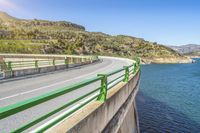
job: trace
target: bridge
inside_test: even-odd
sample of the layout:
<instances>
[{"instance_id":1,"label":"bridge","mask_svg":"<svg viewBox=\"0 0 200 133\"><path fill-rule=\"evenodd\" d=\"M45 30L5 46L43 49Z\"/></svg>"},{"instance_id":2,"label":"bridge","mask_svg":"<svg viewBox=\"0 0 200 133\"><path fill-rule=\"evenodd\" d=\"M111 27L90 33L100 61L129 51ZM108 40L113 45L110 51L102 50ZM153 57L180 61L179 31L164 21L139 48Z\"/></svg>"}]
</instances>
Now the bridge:
<instances>
[{"instance_id":1,"label":"bridge","mask_svg":"<svg viewBox=\"0 0 200 133\"><path fill-rule=\"evenodd\" d=\"M90 56L49 55L30 55L0 54L1 72L2 74L0 82L0 132L7 132L73 132L90 133L99 132L103 132L107 133L114 132L138 133L139 132L135 99L138 90L140 75L140 60L132 60L123 58Z\"/></svg>"}]
</instances>

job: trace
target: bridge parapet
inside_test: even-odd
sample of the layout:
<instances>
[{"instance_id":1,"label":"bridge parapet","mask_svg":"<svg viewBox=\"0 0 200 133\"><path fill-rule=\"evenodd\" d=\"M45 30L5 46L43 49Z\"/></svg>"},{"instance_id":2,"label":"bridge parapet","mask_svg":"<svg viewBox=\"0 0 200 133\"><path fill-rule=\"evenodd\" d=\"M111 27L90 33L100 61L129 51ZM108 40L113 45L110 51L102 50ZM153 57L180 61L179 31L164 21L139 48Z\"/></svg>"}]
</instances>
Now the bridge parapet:
<instances>
[{"instance_id":1,"label":"bridge parapet","mask_svg":"<svg viewBox=\"0 0 200 133\"><path fill-rule=\"evenodd\" d=\"M58 70L64 69L77 66L93 63L93 62L98 61L98 57L96 56L86 56L66 55L43 55L23 54L0 54L0 70L1 76L0 78L6 78L15 77L33 74L48 72Z\"/></svg>"},{"instance_id":2,"label":"bridge parapet","mask_svg":"<svg viewBox=\"0 0 200 133\"><path fill-rule=\"evenodd\" d=\"M85 133L102 132L129 132L139 132L137 124L137 118L134 100L135 95L137 93L140 75L140 61L132 61L128 60L131 65L113 71L109 73L99 74L96 76L87 80L82 81L78 83L72 84L64 87L26 100L4 107L0 108L0 120L6 119L31 108L57 98L71 93L94 83L95 83L95 88L84 93L74 99L71 99L63 105L52 110L44 114L33 120L31 120L26 124L25 124L11 132L21 132L26 131L38 124L51 117L59 113L61 113L57 116L34 130L32 132L81 132ZM129 125L125 124L130 121L132 123ZM100 86L97 84L100 83Z\"/></svg>"},{"instance_id":3,"label":"bridge parapet","mask_svg":"<svg viewBox=\"0 0 200 133\"><path fill-rule=\"evenodd\" d=\"M132 75L127 83L123 82L119 83L119 84L108 91L107 98L105 102L103 103L98 101L94 101L90 103L83 108L78 111L68 118L64 120L52 128L47 131L49 133L53 133L57 132L62 133L68 132L66 133L101 133L99 132L106 133L139 133L139 128L137 115L137 111L135 101L135 97L137 93L138 89L140 76L140 72L138 71L137 75Z\"/></svg>"}]
</instances>

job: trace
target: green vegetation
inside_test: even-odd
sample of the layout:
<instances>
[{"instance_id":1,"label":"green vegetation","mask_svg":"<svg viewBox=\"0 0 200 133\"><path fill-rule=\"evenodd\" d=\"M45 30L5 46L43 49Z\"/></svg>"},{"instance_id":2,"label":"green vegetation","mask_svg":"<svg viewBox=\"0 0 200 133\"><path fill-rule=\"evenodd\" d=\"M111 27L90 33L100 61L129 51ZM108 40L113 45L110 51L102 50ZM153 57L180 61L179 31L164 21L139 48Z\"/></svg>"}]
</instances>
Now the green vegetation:
<instances>
[{"instance_id":1,"label":"green vegetation","mask_svg":"<svg viewBox=\"0 0 200 133\"><path fill-rule=\"evenodd\" d=\"M56 54L83 54L88 55L92 54L101 55L106 55L128 57L135 57L137 56L145 58L164 57L183 57L173 50L164 46L159 44L146 41L144 39L121 35L115 36L111 36L103 33L95 32L87 32L84 27L79 25L63 21L56 22L43 20L29 20L17 19L8 15L6 13L0 12L0 53L40 53L45 54L49 53Z\"/></svg>"}]
</instances>

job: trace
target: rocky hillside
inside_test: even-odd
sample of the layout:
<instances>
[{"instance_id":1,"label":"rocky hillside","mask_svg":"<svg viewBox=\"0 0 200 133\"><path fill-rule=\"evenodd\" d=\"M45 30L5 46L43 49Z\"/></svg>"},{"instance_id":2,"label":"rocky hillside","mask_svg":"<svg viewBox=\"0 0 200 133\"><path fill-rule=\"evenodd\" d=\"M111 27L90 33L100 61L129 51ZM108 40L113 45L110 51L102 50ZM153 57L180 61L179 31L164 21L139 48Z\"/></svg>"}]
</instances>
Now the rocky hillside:
<instances>
[{"instance_id":1,"label":"rocky hillside","mask_svg":"<svg viewBox=\"0 0 200 133\"><path fill-rule=\"evenodd\" d=\"M64 21L60 21L54 22L56 21L39 20L36 19L32 20L19 19L11 16L4 12L0 12L0 15L1 29L12 30L24 30L28 31L40 29L41 30L46 30L48 27L48 30L81 30L85 30L85 27L72 23Z\"/></svg>"},{"instance_id":2,"label":"rocky hillside","mask_svg":"<svg viewBox=\"0 0 200 133\"><path fill-rule=\"evenodd\" d=\"M186 54L200 51L200 45L194 44L186 44L188 45L176 46L168 46L171 48L177 51L182 54Z\"/></svg>"},{"instance_id":3,"label":"rocky hillside","mask_svg":"<svg viewBox=\"0 0 200 133\"><path fill-rule=\"evenodd\" d=\"M172 49L162 45L144 40L144 39L128 36L121 35L113 36L98 32L87 32L84 27L79 25L68 22L62 21L52 22L54 21L40 20L35 19L31 20L18 19L11 16L3 12L0 12L0 53L32 53L55 54L84 54L86 55L91 54L102 55L119 56L133 58L137 56L142 57L143 61L148 62L156 62L156 58L162 59L163 57L166 61L168 59L185 60L192 61L187 58Z\"/></svg>"}]
</instances>

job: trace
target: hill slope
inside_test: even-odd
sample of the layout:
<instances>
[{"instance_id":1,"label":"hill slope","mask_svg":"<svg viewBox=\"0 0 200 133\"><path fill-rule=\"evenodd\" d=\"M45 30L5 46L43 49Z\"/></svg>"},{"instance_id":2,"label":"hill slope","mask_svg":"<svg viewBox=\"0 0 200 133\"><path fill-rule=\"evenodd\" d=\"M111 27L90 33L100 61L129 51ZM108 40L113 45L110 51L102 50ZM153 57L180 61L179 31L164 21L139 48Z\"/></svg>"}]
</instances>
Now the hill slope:
<instances>
[{"instance_id":1,"label":"hill slope","mask_svg":"<svg viewBox=\"0 0 200 133\"><path fill-rule=\"evenodd\" d=\"M186 44L188 45L176 46L168 46L171 48L179 52L179 53L186 54L200 51L200 45L194 44Z\"/></svg>"},{"instance_id":2,"label":"hill slope","mask_svg":"<svg viewBox=\"0 0 200 133\"><path fill-rule=\"evenodd\" d=\"M6 13L7 12L1 12L0 10L0 21L3 22L16 21L18 21L18 19L11 16Z\"/></svg>"},{"instance_id":3,"label":"hill slope","mask_svg":"<svg viewBox=\"0 0 200 133\"><path fill-rule=\"evenodd\" d=\"M193 52L187 53L184 55L191 57L189 56L194 57L200 57L200 51L197 51Z\"/></svg>"},{"instance_id":4,"label":"hill slope","mask_svg":"<svg viewBox=\"0 0 200 133\"><path fill-rule=\"evenodd\" d=\"M25 53L62 54L95 54L102 55L119 56L133 58L137 56L142 57L144 62L172 63L181 62L189 62L192 61L177 52L169 48L159 44L150 42L143 39L123 35L113 36L98 32L87 32L84 27L76 24L64 21L59 21L35 20L37 19L31 20L18 19L10 16L5 13L0 13L0 21L1 19L0 28L0 53ZM164 59L162 62L162 58Z\"/></svg>"}]
</instances>

